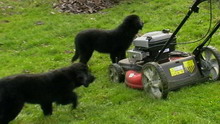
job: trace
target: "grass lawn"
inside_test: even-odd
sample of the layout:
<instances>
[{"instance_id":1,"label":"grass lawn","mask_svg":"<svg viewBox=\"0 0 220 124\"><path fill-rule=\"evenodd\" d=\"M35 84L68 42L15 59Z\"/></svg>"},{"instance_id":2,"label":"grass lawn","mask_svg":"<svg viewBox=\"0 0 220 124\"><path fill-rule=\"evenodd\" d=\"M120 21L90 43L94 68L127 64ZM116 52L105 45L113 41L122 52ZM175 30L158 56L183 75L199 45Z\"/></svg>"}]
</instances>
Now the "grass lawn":
<instances>
[{"instance_id":1,"label":"grass lawn","mask_svg":"<svg viewBox=\"0 0 220 124\"><path fill-rule=\"evenodd\" d=\"M21 73L39 73L63 67L71 64L70 60L74 53L73 39L79 31L91 28L112 29L121 23L125 16L132 14L138 14L145 23L144 28L138 33L141 35L147 32L158 30L167 29L174 31L187 12L189 7L193 2L193 0L125 0L115 7L107 9L95 14L77 14L61 13L53 9L53 4L58 0L0 0L0 77ZM62 106L54 105L53 115L49 117L44 117L39 105L26 104L19 115L11 124L100 124L199 124L220 124L220 86L219 81L209 83L209 82L190 87L186 87L174 92L170 92L167 100L156 100L149 98L142 90L136 90L126 87L123 83L119 84L112 83L109 79L108 74L108 67L111 63L108 55L95 52L90 60L88 64L96 78L95 82L87 88L82 87L76 90L79 96L79 105L77 109L70 111L70 105ZM200 3L200 12L193 14L177 35L177 42L193 41L201 38L207 31L209 27L209 2ZM220 2L213 0L212 6L213 14L212 27L220 18ZM210 44L220 50L220 28L214 35ZM178 45L177 49L191 52L199 43Z\"/></svg>"}]
</instances>

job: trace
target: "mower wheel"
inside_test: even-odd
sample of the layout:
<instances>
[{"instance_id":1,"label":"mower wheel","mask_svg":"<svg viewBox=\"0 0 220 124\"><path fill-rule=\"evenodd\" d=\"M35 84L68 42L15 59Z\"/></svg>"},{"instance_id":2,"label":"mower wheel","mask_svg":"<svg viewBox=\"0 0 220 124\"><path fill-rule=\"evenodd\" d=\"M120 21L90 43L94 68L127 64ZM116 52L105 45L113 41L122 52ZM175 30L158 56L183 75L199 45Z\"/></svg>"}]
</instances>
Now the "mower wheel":
<instances>
[{"instance_id":1,"label":"mower wheel","mask_svg":"<svg viewBox=\"0 0 220 124\"><path fill-rule=\"evenodd\" d=\"M122 68L119 64L115 63L113 65L112 63L109 67L109 73L110 79L113 81L111 82L119 83L124 81L124 72Z\"/></svg>"},{"instance_id":2,"label":"mower wheel","mask_svg":"<svg viewBox=\"0 0 220 124\"><path fill-rule=\"evenodd\" d=\"M168 94L168 82L164 72L162 68L158 63L154 62L148 62L150 63L146 63L143 67L142 74L142 82L144 86L144 91L148 94L154 98L159 99L166 99Z\"/></svg>"},{"instance_id":3,"label":"mower wheel","mask_svg":"<svg viewBox=\"0 0 220 124\"><path fill-rule=\"evenodd\" d=\"M220 52L215 49L216 48L209 46L207 46L202 48L200 53L199 56L199 60L201 65L201 69L202 73L205 77L209 77L209 80L219 80L220 78Z\"/></svg>"}]
</instances>

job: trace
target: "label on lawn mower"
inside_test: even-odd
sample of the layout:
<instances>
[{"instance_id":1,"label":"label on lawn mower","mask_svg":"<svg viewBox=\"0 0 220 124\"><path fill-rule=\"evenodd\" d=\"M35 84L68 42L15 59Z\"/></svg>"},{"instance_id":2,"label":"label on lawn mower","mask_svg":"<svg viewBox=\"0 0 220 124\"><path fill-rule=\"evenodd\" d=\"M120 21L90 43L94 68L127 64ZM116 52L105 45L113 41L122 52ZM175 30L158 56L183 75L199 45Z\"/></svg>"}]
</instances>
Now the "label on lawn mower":
<instances>
[{"instance_id":1,"label":"label on lawn mower","mask_svg":"<svg viewBox=\"0 0 220 124\"><path fill-rule=\"evenodd\" d=\"M181 65L171 68L170 69L171 76L175 76L180 75L184 73L183 65Z\"/></svg>"},{"instance_id":2,"label":"label on lawn mower","mask_svg":"<svg viewBox=\"0 0 220 124\"><path fill-rule=\"evenodd\" d=\"M195 67L193 60L190 60L183 62L183 64L186 70L191 73L194 71Z\"/></svg>"}]
</instances>

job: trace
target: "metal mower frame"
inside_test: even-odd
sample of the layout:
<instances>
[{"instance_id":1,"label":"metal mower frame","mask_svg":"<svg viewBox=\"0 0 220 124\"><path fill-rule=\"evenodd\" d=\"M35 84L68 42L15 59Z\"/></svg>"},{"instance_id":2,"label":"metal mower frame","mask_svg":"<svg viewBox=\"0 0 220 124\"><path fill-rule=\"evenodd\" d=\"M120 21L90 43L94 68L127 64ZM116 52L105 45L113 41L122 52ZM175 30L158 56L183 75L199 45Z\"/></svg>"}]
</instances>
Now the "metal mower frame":
<instances>
[{"instance_id":1,"label":"metal mower frame","mask_svg":"<svg viewBox=\"0 0 220 124\"><path fill-rule=\"evenodd\" d=\"M110 77L113 82L123 82L125 78L126 71L136 69L140 70L142 77L142 81L143 87L145 92L154 98L159 99L166 99L168 95L169 91L175 90L181 88L181 87L190 85L207 81L214 81L220 79L220 52L211 46L204 46L209 41L213 34L217 31L220 26L220 19L202 43L197 46L192 53L188 53L187 55L182 56L178 59L166 62L158 62L161 56L165 50L171 43L181 28L185 23L193 12L198 13L199 9L198 5L207 0L196 0L190 8L188 12L184 18L168 40L163 46L162 48L155 57L153 61L148 61L142 65L136 64L130 64L133 66L123 65L123 66L117 63L114 63L109 66L109 73ZM172 55L169 56L172 57Z\"/></svg>"}]
</instances>

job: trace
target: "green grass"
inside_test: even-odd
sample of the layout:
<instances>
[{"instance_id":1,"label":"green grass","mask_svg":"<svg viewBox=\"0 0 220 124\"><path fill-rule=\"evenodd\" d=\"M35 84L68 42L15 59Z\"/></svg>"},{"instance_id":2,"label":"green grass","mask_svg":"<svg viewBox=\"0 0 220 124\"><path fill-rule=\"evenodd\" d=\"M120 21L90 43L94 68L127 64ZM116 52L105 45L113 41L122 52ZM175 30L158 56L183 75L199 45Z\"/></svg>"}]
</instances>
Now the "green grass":
<instances>
[{"instance_id":1,"label":"green grass","mask_svg":"<svg viewBox=\"0 0 220 124\"><path fill-rule=\"evenodd\" d=\"M139 33L139 35L152 31L166 29L174 30L188 11L188 7L192 4L192 0L125 0L115 7L107 9L95 14L76 14L60 13L52 8L52 4L57 0L1 0L0 5L0 76L1 77L19 73L38 73L66 66L70 64L71 57L73 56L73 40L75 36L79 31L91 28L111 29L119 25L124 17L130 14L138 14L145 23L145 27ZM89 62L89 66L96 77L96 81L87 88L82 87L76 90L79 96L79 107L75 110L71 111L69 105L65 106L58 106L54 104L54 108L53 115L49 117L44 117L40 108L38 105L26 104L22 111L12 124L85 124L89 123L102 124L104 123L109 124L115 123L120 124L184 124L218 124L220 121L220 103L219 90L220 88L219 81L212 83L206 83L194 86L182 88L181 90L174 92L170 92L167 100L155 100L148 97L143 91L131 89L122 84L115 84L110 81L108 77L108 67L111 62L108 55L95 52ZM205 2L200 5L200 13L193 14L178 34L178 42L192 41L200 38L207 32L209 21L208 3ZM213 7L213 24L220 19L220 4L214 0ZM220 33L218 30L212 39L211 45L220 48ZM186 51L192 51L198 43L186 45L180 45L176 48ZM42 25L37 25L37 22L42 22Z\"/></svg>"}]
</instances>

